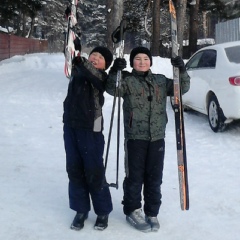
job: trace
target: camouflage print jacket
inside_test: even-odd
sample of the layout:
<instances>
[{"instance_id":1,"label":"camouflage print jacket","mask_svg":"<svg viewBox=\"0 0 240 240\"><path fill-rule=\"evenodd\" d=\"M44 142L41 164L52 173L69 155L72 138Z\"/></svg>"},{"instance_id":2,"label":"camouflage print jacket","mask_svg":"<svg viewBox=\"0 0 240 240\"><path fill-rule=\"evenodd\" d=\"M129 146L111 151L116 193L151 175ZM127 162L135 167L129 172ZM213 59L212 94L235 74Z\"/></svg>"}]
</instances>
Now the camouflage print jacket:
<instances>
[{"instance_id":1,"label":"camouflage print jacket","mask_svg":"<svg viewBox=\"0 0 240 240\"><path fill-rule=\"evenodd\" d=\"M167 121L166 104L167 96L173 95L173 80L166 77L160 74L153 74L150 69L147 73L138 72L133 69L131 73L122 70L121 92L121 96L123 99L124 130L125 138L128 139L136 139L154 141L164 138ZM106 86L106 90L110 95L114 95L117 75L118 74L111 69L109 75ZM190 85L190 78L186 71L180 75L182 89L182 93L186 93L189 89Z\"/></svg>"}]
</instances>

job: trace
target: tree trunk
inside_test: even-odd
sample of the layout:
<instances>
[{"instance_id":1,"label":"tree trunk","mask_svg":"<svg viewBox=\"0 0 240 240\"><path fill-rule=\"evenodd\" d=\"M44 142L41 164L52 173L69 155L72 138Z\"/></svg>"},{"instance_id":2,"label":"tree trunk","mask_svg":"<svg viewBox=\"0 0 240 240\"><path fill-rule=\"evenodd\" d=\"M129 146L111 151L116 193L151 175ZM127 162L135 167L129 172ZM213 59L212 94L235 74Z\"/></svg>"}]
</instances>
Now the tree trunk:
<instances>
[{"instance_id":1,"label":"tree trunk","mask_svg":"<svg viewBox=\"0 0 240 240\"><path fill-rule=\"evenodd\" d=\"M146 12L145 14L144 25L146 33L149 37L150 39L152 35L152 34L149 30L147 25L149 24L147 24L148 20L147 22L148 18L148 14L151 10L151 2L152 2L151 0L147 0L147 4L145 8L145 12Z\"/></svg>"},{"instance_id":2,"label":"tree trunk","mask_svg":"<svg viewBox=\"0 0 240 240\"><path fill-rule=\"evenodd\" d=\"M199 4L199 0L196 0L196 5L191 5L190 8L189 31L189 46L188 57L189 57L194 53L197 51L197 47L198 31L198 18Z\"/></svg>"},{"instance_id":3,"label":"tree trunk","mask_svg":"<svg viewBox=\"0 0 240 240\"><path fill-rule=\"evenodd\" d=\"M186 10L187 0L177 0L176 8L177 18L178 31L178 35L179 51L179 56L182 56L183 54L183 40L184 32L185 22Z\"/></svg>"},{"instance_id":4,"label":"tree trunk","mask_svg":"<svg viewBox=\"0 0 240 240\"><path fill-rule=\"evenodd\" d=\"M113 50L113 44L111 36L113 32L120 24L122 18L123 12L123 1L117 0L118 1L107 0L107 42L107 46L112 52Z\"/></svg>"},{"instance_id":5,"label":"tree trunk","mask_svg":"<svg viewBox=\"0 0 240 240\"><path fill-rule=\"evenodd\" d=\"M207 38L207 31L208 33L207 29L208 31L207 24L207 11L203 11L202 13L203 17L203 33L204 39Z\"/></svg>"},{"instance_id":6,"label":"tree trunk","mask_svg":"<svg viewBox=\"0 0 240 240\"><path fill-rule=\"evenodd\" d=\"M107 42L107 47L112 51L113 49L112 44L111 35L113 31L113 25L110 23L112 23L114 7L114 4L112 0L107 0L107 13L106 17L107 21L107 39L106 44Z\"/></svg>"},{"instance_id":7,"label":"tree trunk","mask_svg":"<svg viewBox=\"0 0 240 240\"><path fill-rule=\"evenodd\" d=\"M160 39L160 4L161 0L155 0L153 4L153 26L152 37L151 52L153 56L157 56L159 55Z\"/></svg>"}]
</instances>

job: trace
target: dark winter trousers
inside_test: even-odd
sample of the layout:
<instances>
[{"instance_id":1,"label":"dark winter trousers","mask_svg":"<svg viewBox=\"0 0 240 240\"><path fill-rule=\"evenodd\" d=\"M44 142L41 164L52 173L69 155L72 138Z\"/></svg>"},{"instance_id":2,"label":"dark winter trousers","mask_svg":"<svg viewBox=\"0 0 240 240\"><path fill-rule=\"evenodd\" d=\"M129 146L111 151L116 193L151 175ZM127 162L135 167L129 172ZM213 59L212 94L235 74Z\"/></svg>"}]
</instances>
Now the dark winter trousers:
<instances>
[{"instance_id":1,"label":"dark winter trousers","mask_svg":"<svg viewBox=\"0 0 240 240\"><path fill-rule=\"evenodd\" d=\"M92 200L94 210L97 215L108 215L112 210L112 202L109 187L105 184L105 178L103 162L104 138L102 132L95 132L83 129L74 129L64 124L64 139L66 155L66 168L69 180L69 198L70 208L80 213L86 213L90 211L90 195Z\"/></svg>"},{"instance_id":2,"label":"dark winter trousers","mask_svg":"<svg viewBox=\"0 0 240 240\"><path fill-rule=\"evenodd\" d=\"M143 186L144 207L144 211L147 216L158 216L159 210L161 203L161 188L163 172L164 159L165 147L165 143L164 139L158 140L153 142L142 140L131 140L125 140L125 168L126 174L123 185L124 194L123 203L124 207L123 208L124 213L128 215L136 209L141 208L142 192L142 188Z\"/></svg>"}]
</instances>

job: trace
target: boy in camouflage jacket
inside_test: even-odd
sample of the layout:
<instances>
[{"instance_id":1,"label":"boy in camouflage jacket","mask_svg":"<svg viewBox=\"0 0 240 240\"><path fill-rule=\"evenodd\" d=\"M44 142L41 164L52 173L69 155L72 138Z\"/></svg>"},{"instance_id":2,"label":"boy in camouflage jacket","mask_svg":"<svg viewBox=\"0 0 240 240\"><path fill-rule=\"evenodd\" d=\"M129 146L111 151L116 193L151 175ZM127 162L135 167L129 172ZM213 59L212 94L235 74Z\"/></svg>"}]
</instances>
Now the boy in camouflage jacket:
<instances>
[{"instance_id":1,"label":"boy in camouflage jacket","mask_svg":"<svg viewBox=\"0 0 240 240\"><path fill-rule=\"evenodd\" d=\"M165 132L167 121L166 104L167 96L173 95L173 80L168 78L161 74L153 74L150 69L152 65L152 57L150 51L144 47L136 47L131 51L130 58L130 64L133 68L132 72L122 71L121 89L120 93L123 100L124 129L125 141L125 172L126 174L123 185L124 194L123 201L123 210L126 216L126 220L137 229L144 232L153 231L157 231L160 227L157 217L161 203L161 193L162 175L164 162L165 144ZM117 71L122 70L126 67L126 60L122 58L117 58L109 72L109 76L107 81L106 90L110 95L114 95L117 75ZM179 56L171 60L172 65L179 68L181 81L182 93L186 93L189 89L190 85L190 79L186 71L182 58ZM142 187L143 189L144 205L143 209L145 214L145 218L141 214Z\"/></svg>"}]
</instances>

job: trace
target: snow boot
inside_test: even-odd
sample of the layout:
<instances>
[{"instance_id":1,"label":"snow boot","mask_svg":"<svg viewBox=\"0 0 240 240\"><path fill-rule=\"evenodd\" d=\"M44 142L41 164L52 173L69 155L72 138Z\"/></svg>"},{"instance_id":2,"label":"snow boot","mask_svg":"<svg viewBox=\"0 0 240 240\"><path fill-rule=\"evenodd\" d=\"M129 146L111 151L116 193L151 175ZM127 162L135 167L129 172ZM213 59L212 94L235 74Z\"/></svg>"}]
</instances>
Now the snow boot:
<instances>
[{"instance_id":1,"label":"snow boot","mask_svg":"<svg viewBox=\"0 0 240 240\"><path fill-rule=\"evenodd\" d=\"M141 209L137 209L135 210L130 214L126 216L126 219L128 223L137 229L143 232L150 232L151 230L151 225L145 221L145 219L142 214L142 210Z\"/></svg>"},{"instance_id":2,"label":"snow boot","mask_svg":"<svg viewBox=\"0 0 240 240\"><path fill-rule=\"evenodd\" d=\"M145 219L148 224L150 224L151 228L151 230L156 232L157 231L159 230L160 226L159 222L157 218L158 217L145 216Z\"/></svg>"},{"instance_id":3,"label":"snow boot","mask_svg":"<svg viewBox=\"0 0 240 240\"><path fill-rule=\"evenodd\" d=\"M84 222L88 217L88 213L77 213L76 216L75 216L70 228L74 230L78 230L77 231L81 230L84 226Z\"/></svg>"},{"instance_id":4,"label":"snow boot","mask_svg":"<svg viewBox=\"0 0 240 240\"><path fill-rule=\"evenodd\" d=\"M108 215L104 215L102 216L98 216L96 220L96 222L94 226L95 229L97 230L101 230L101 231L105 229L106 227L107 229L108 223Z\"/></svg>"}]
</instances>

